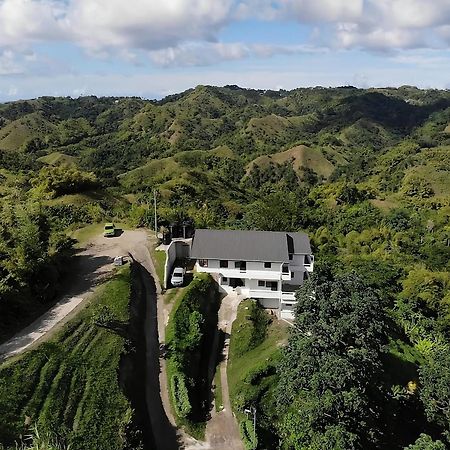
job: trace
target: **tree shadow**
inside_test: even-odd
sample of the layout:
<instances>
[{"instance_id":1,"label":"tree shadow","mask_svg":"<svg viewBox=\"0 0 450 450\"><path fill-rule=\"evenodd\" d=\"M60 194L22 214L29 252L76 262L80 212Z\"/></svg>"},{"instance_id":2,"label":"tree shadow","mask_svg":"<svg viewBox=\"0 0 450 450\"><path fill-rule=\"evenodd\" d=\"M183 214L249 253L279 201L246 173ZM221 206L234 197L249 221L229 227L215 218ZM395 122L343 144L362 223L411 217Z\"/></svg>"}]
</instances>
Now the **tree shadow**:
<instances>
[{"instance_id":1,"label":"tree shadow","mask_svg":"<svg viewBox=\"0 0 450 450\"><path fill-rule=\"evenodd\" d=\"M15 348L30 345L35 339L32 333L42 334L47 331L50 325L60 314L59 309L72 301L74 297L83 296L94 287L102 283L112 274L107 271L102 272L99 269L112 263L112 258L105 256L97 256L76 254L65 268L63 276L59 279L55 297L52 302L41 303L32 298L21 302L4 302L1 306L2 339L6 345L2 349L2 353L7 353ZM11 308L6 307L11 304Z\"/></svg>"},{"instance_id":2,"label":"tree shadow","mask_svg":"<svg viewBox=\"0 0 450 450\"><path fill-rule=\"evenodd\" d=\"M129 337L129 323L123 322L116 320L115 320L105 323L100 323L96 322L95 324L99 327L103 328L107 330L116 334L124 339L128 339Z\"/></svg>"}]
</instances>

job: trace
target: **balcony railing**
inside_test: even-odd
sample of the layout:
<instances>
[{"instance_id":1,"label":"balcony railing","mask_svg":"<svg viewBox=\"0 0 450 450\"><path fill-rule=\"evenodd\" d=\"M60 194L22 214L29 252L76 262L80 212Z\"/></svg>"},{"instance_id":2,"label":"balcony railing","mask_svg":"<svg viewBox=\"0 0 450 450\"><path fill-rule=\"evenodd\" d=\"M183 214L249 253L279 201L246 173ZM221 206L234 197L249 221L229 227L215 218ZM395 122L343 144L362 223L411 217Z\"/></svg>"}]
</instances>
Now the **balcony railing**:
<instances>
[{"instance_id":1,"label":"balcony railing","mask_svg":"<svg viewBox=\"0 0 450 450\"><path fill-rule=\"evenodd\" d=\"M289 292L287 293L294 292L295 292L301 287L297 285L286 284L282 284L282 291L285 292Z\"/></svg>"}]
</instances>

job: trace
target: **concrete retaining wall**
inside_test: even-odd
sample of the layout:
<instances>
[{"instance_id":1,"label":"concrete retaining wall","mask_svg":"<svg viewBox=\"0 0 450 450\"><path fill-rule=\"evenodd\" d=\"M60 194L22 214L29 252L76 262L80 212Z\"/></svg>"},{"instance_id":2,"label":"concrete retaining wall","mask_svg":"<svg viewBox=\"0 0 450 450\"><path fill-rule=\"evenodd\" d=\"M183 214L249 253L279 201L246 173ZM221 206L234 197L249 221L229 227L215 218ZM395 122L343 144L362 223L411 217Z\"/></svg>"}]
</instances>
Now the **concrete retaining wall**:
<instances>
[{"instance_id":1,"label":"concrete retaining wall","mask_svg":"<svg viewBox=\"0 0 450 450\"><path fill-rule=\"evenodd\" d=\"M166 251L166 260L164 274L164 288L166 289L170 287L170 280L172 272L176 259L181 258L190 258L190 243L185 241L177 241L179 240L171 242Z\"/></svg>"}]
</instances>

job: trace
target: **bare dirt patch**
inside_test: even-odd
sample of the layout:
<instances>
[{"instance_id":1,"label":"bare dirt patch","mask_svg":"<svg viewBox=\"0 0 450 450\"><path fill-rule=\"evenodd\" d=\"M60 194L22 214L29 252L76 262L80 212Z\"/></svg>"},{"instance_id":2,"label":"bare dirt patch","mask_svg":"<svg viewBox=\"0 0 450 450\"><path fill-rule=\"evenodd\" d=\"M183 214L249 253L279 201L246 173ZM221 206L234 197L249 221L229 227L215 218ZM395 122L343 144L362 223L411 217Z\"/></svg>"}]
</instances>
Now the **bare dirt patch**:
<instances>
[{"instance_id":1,"label":"bare dirt patch","mask_svg":"<svg viewBox=\"0 0 450 450\"><path fill-rule=\"evenodd\" d=\"M57 303L32 323L0 346L0 357L4 359L19 354L25 350L29 349L37 343L49 338L56 327L71 317L71 313L79 310L85 303L98 285L104 282L112 272L114 257L131 253L141 246L146 246L147 235L146 231L124 231L120 237L107 238L100 235L90 240L73 258L68 276L64 280L64 292L60 297Z\"/></svg>"}]
</instances>

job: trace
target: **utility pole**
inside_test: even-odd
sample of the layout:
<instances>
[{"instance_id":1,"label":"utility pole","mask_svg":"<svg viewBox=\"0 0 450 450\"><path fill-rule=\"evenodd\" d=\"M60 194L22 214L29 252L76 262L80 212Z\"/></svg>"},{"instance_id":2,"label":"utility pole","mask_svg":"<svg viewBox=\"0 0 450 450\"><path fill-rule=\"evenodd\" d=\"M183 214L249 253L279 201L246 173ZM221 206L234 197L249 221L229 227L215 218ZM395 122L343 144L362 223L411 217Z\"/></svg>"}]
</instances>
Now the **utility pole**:
<instances>
[{"instance_id":1,"label":"utility pole","mask_svg":"<svg viewBox=\"0 0 450 450\"><path fill-rule=\"evenodd\" d=\"M158 237L157 219L157 206L156 193L156 189L153 190L154 198L154 220L155 232L155 236Z\"/></svg>"}]
</instances>

